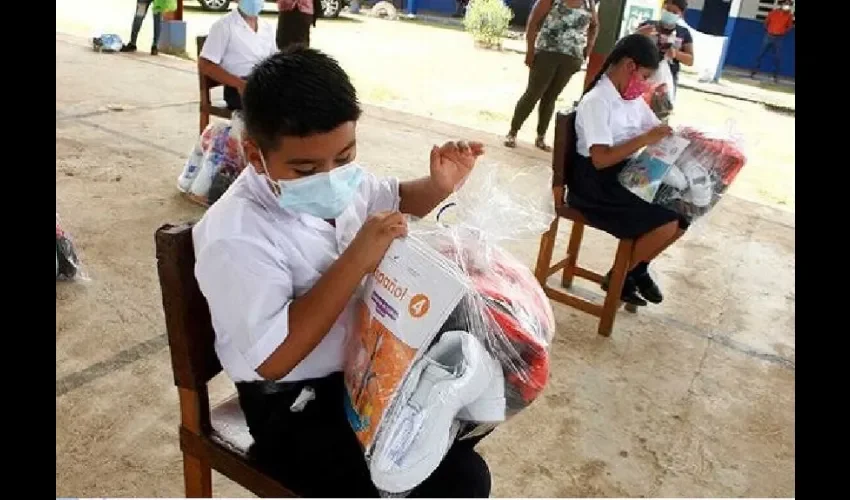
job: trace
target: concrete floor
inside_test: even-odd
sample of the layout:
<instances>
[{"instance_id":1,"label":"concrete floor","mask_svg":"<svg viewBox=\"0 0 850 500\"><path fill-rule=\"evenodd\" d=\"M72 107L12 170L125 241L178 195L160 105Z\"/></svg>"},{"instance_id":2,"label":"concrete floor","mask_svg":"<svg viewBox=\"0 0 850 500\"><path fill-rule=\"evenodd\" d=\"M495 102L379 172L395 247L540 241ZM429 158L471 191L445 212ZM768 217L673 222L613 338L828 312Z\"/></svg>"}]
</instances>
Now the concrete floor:
<instances>
[{"instance_id":1,"label":"concrete floor","mask_svg":"<svg viewBox=\"0 0 850 500\"><path fill-rule=\"evenodd\" d=\"M556 305L558 332L553 348L552 381L544 394L531 408L500 428L480 446L493 471L495 497L661 496L795 497L795 215L729 196L675 247L659 258L654 270L668 298L662 305L642 310L638 315L620 314L612 338L598 337L593 317ZM57 284L56 373L56 496L182 497L182 467L177 442L177 393L173 386L154 260L153 232L161 223L197 219L202 211L176 195L175 181L197 134L197 79L192 62L168 58L130 57L92 53L85 39L57 34L57 164L56 173L57 207L92 279L87 283ZM481 139L490 148L483 166L498 164L530 171L544 183L548 168L546 155L501 149L498 136L368 105L359 129L359 159L377 172L407 177L424 173L429 145L452 138ZM613 256L614 243L608 236L591 231L586 237L581 260L590 267L605 271ZM249 493L217 475L213 488L216 497L241 497ZM509 248L531 266L536 258L537 240L514 242ZM215 379L211 397L217 402L234 392L227 379Z\"/></svg>"}]
</instances>

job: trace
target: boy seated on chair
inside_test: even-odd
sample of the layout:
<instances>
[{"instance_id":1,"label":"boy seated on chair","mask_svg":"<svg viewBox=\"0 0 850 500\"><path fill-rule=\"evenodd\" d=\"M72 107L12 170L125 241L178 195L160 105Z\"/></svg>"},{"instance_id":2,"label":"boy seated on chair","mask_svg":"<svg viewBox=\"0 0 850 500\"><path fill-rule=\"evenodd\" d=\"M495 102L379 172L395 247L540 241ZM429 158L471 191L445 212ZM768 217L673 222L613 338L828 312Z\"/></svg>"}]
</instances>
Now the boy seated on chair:
<instances>
[{"instance_id":1,"label":"boy seated on chair","mask_svg":"<svg viewBox=\"0 0 850 500\"><path fill-rule=\"evenodd\" d=\"M259 16L264 4L264 0L240 0L237 8L217 20L211 27L198 59L199 72L224 85L224 98L230 110L242 110L241 96L245 87L245 79L252 69L262 60L277 51L275 39L275 30L273 26L260 20Z\"/></svg>"},{"instance_id":2,"label":"boy seated on chair","mask_svg":"<svg viewBox=\"0 0 850 500\"><path fill-rule=\"evenodd\" d=\"M483 151L482 143L450 142L430 150L430 175L404 182L371 174L356 164L356 125L362 111L349 78L334 59L313 49L298 46L273 55L258 65L249 76L243 94L245 130L244 146L249 165L217 203L210 208L193 230L197 281L208 302L216 335L215 348L224 370L236 384L240 402L254 441L250 454L261 466L296 494L309 497L377 497L362 450L344 411L343 350L345 336L354 325L354 296L365 276L375 269L393 240L407 234L406 215L426 216L466 179ZM475 439L456 442L435 472L412 492L413 497L488 497L491 477L486 463L474 449Z\"/></svg>"}]
</instances>

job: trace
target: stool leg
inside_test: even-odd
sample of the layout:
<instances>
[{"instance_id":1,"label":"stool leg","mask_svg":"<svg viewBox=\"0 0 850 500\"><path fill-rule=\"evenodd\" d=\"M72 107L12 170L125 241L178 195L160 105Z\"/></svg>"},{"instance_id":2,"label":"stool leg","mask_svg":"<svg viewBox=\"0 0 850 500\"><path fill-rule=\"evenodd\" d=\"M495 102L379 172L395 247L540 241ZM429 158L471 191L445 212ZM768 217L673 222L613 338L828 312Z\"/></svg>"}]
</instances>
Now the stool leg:
<instances>
[{"instance_id":1,"label":"stool leg","mask_svg":"<svg viewBox=\"0 0 850 500\"><path fill-rule=\"evenodd\" d=\"M192 456L184 452L183 456L184 470L185 494L186 498L211 498L212 494L211 473L211 469L208 463L198 458Z\"/></svg>"},{"instance_id":2,"label":"stool leg","mask_svg":"<svg viewBox=\"0 0 850 500\"><path fill-rule=\"evenodd\" d=\"M579 222L573 221L567 252L567 263L563 270L562 285L565 288L571 288L573 281L579 252L583 238L584 224Z\"/></svg>"},{"instance_id":3,"label":"stool leg","mask_svg":"<svg viewBox=\"0 0 850 500\"><path fill-rule=\"evenodd\" d=\"M613 328L615 316L620 303L620 299L628 268L633 246L633 240L621 240L618 246L617 253L611 275L609 287L605 299L598 329L599 334L605 336L610 336Z\"/></svg>"},{"instance_id":4,"label":"stool leg","mask_svg":"<svg viewBox=\"0 0 850 500\"><path fill-rule=\"evenodd\" d=\"M553 251L559 225L559 219L557 216L551 224L548 232L544 233L541 239L537 262L535 270L535 276L542 287L546 288L546 281L548 277L547 273L551 264Z\"/></svg>"}]
</instances>

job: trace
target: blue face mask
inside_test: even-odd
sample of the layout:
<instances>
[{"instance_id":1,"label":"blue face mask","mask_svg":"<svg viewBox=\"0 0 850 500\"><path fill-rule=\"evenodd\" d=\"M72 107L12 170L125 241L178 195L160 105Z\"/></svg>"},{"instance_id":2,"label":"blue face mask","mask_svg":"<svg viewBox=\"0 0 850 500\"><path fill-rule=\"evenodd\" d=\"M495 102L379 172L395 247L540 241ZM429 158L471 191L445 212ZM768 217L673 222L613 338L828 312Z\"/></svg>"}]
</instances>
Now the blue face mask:
<instances>
[{"instance_id":1,"label":"blue face mask","mask_svg":"<svg viewBox=\"0 0 850 500\"><path fill-rule=\"evenodd\" d=\"M261 12L264 5L264 0L239 0L239 9L246 15L254 17L258 16Z\"/></svg>"},{"instance_id":2,"label":"blue face mask","mask_svg":"<svg viewBox=\"0 0 850 500\"><path fill-rule=\"evenodd\" d=\"M321 173L294 180L271 181L273 191L281 208L312 215L325 220L337 219L350 204L362 181L364 172L360 166L352 163L336 168L329 172ZM267 178L271 180L263 159L263 167Z\"/></svg>"},{"instance_id":3,"label":"blue face mask","mask_svg":"<svg viewBox=\"0 0 850 500\"><path fill-rule=\"evenodd\" d=\"M665 25L669 26L673 26L677 24L679 20L679 16L671 12L666 10L662 10L661 15L660 22Z\"/></svg>"}]
</instances>

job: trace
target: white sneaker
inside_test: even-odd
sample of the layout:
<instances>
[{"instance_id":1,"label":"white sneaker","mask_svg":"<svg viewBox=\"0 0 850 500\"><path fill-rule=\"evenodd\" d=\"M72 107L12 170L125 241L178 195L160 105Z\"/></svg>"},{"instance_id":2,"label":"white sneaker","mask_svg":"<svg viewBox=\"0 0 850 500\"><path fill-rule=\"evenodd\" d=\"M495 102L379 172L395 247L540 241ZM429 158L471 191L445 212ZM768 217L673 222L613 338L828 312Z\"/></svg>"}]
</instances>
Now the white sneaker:
<instances>
[{"instance_id":1,"label":"white sneaker","mask_svg":"<svg viewBox=\"0 0 850 500\"><path fill-rule=\"evenodd\" d=\"M683 172L675 165L671 165L668 171L662 181L662 183L666 184L680 191L685 191L688 187L688 182Z\"/></svg>"},{"instance_id":2,"label":"white sneaker","mask_svg":"<svg viewBox=\"0 0 850 500\"><path fill-rule=\"evenodd\" d=\"M494 376L501 373L501 367L489 354L479 340L467 332L451 331L444 333L436 344L413 366L379 432L370 461L371 478L378 489L392 493L403 493L411 490L430 476L440 463L454 440L458 429L454 419L462 409L477 401L490 387ZM495 413L488 405L487 411L481 410L482 415L491 416Z\"/></svg>"},{"instance_id":3,"label":"white sneaker","mask_svg":"<svg viewBox=\"0 0 850 500\"><path fill-rule=\"evenodd\" d=\"M682 169L685 176L688 182L689 190L683 198L691 203L695 206L702 208L707 207L712 203L714 192L714 184L708 171L698 162L693 161L685 164Z\"/></svg>"},{"instance_id":4,"label":"white sneaker","mask_svg":"<svg viewBox=\"0 0 850 500\"><path fill-rule=\"evenodd\" d=\"M492 372L491 381L486 390L474 401L460 410L456 417L461 420L479 423L499 423L506 420L506 409L507 405L505 395L505 383L504 374L501 365L498 361L488 354L486 362L491 365L490 370Z\"/></svg>"}]
</instances>

